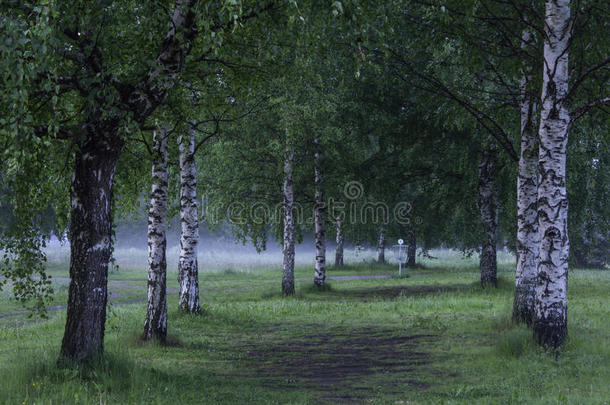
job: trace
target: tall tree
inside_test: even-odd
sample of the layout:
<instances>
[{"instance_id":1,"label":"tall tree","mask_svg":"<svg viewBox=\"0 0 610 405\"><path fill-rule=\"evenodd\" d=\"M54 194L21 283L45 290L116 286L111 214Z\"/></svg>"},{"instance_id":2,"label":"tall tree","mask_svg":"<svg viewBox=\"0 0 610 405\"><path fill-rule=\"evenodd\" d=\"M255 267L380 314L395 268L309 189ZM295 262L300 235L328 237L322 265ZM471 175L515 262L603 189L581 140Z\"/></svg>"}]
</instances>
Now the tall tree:
<instances>
[{"instance_id":1,"label":"tall tree","mask_svg":"<svg viewBox=\"0 0 610 405\"><path fill-rule=\"evenodd\" d=\"M295 157L295 153L294 148L289 136L288 131L286 132L284 164L283 201L283 210L284 214L283 221L283 253L282 292L284 296L294 295L295 291L294 276L295 251L294 194L294 186L293 169Z\"/></svg>"},{"instance_id":2,"label":"tall tree","mask_svg":"<svg viewBox=\"0 0 610 405\"><path fill-rule=\"evenodd\" d=\"M572 28L569 0L547 0L545 4L543 80L541 102L539 159L538 212L539 255L534 328L535 335L541 344L555 348L562 344L567 334L567 287L569 248L568 223L568 203L566 185L566 155L570 117L567 102L569 76L568 59Z\"/></svg>"},{"instance_id":3,"label":"tall tree","mask_svg":"<svg viewBox=\"0 0 610 405\"><path fill-rule=\"evenodd\" d=\"M104 82L81 91L89 92L95 102L89 107L84 115L84 133L79 137L80 143L75 156L71 189L70 244L71 250L69 295L66 325L61 351L61 358L78 361L88 361L103 351L106 314L108 266L111 250L111 208L112 188L115 168L124 146L124 139L120 130L126 112L132 114L136 122L143 123L163 101L183 66L185 57L195 33L195 15L192 9L193 1L186 1L178 4L173 13L171 23L153 67L146 72L144 77L133 83L121 82L111 75L103 76L106 69L102 51L91 29L94 23L90 18L76 19L87 26L69 23L63 32L72 45L63 50L67 58L73 61L89 75L104 78ZM103 97L99 85L116 87L119 97ZM157 81L162 78L166 81L163 86ZM85 54L91 55L87 58L78 56Z\"/></svg>"},{"instance_id":4,"label":"tall tree","mask_svg":"<svg viewBox=\"0 0 610 405\"><path fill-rule=\"evenodd\" d=\"M143 336L143 340L156 339L164 343L167 335L167 302L166 271L167 267L166 254L166 217L168 197L168 174L167 170L168 152L168 130L166 126L154 132L153 137L152 191L148 215L148 301Z\"/></svg>"},{"instance_id":5,"label":"tall tree","mask_svg":"<svg viewBox=\"0 0 610 405\"><path fill-rule=\"evenodd\" d=\"M326 252L325 219L326 203L325 205L323 188L324 184L323 165L323 153L319 138L315 135L314 140L314 173L315 191L314 212L315 234L315 242L316 254L315 265L314 284L317 286L323 286L326 278Z\"/></svg>"},{"instance_id":6,"label":"tall tree","mask_svg":"<svg viewBox=\"0 0 610 405\"><path fill-rule=\"evenodd\" d=\"M195 144L194 131L190 130L187 135L178 137L179 149L180 177L180 219L181 225L180 248L178 271L178 280L180 289L178 306L181 311L196 314L200 313L199 288L197 250L199 238L199 228L197 194L196 188L197 172L195 158Z\"/></svg>"},{"instance_id":7,"label":"tall tree","mask_svg":"<svg viewBox=\"0 0 610 405\"><path fill-rule=\"evenodd\" d=\"M539 241L538 236L537 199L538 179L538 139L536 126L538 118L538 104L533 93L533 67L529 59L525 59L521 68L520 113L521 124L520 133L520 155L518 165L517 190L517 234L516 249L517 257L513 311L513 319L531 325L534 318L534 305L537 276L537 266ZM532 48L536 42L535 34L529 29L523 29L522 34L522 48Z\"/></svg>"},{"instance_id":8,"label":"tall tree","mask_svg":"<svg viewBox=\"0 0 610 405\"><path fill-rule=\"evenodd\" d=\"M20 91L28 96L26 113L30 118L20 131L47 141L67 141L74 155L64 161L73 162L70 196L70 274L71 278L66 325L60 356L62 361L86 362L102 353L106 313L108 264L111 251L112 197L114 174L127 138L143 125L165 100L168 93L175 85L189 55L199 59L220 47L222 32L275 6L275 2L257 5L242 12L243 6L231 1L219 1L202 9L198 0L178 1L170 13L159 13L157 4L139 4L123 1L101 2L56 2L41 8L11 1L1 3L2 11L30 24L43 12L49 16L43 27L49 40L39 51L46 53L45 63L35 66L33 80L20 85Z\"/></svg>"},{"instance_id":9,"label":"tall tree","mask_svg":"<svg viewBox=\"0 0 610 405\"><path fill-rule=\"evenodd\" d=\"M336 223L336 239L335 262L335 267L342 267L344 264L344 245L343 224L343 220L339 214L335 219Z\"/></svg>"}]
</instances>

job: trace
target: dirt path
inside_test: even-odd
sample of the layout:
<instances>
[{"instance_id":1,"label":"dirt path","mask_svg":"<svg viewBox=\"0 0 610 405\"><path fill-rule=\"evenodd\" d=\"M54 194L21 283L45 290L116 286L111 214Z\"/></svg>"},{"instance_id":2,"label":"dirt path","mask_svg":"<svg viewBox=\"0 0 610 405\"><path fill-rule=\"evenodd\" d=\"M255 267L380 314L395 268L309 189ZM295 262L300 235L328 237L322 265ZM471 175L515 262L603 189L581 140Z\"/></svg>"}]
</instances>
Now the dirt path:
<instances>
[{"instance_id":1,"label":"dirt path","mask_svg":"<svg viewBox=\"0 0 610 405\"><path fill-rule=\"evenodd\" d=\"M419 380L416 371L430 364L430 354L425 351L426 344L436 339L436 335L423 334L407 335L401 330L379 327L364 327L353 329L346 329L324 325L306 325L308 334L292 337L288 340L275 338L273 334L264 340L265 344L244 342L248 359L258 378L262 379L262 385L269 390L314 389L319 393L319 403L366 403L371 390L363 381L374 381L378 388L393 393L400 393L400 387L406 384L424 390L430 385Z\"/></svg>"}]
</instances>

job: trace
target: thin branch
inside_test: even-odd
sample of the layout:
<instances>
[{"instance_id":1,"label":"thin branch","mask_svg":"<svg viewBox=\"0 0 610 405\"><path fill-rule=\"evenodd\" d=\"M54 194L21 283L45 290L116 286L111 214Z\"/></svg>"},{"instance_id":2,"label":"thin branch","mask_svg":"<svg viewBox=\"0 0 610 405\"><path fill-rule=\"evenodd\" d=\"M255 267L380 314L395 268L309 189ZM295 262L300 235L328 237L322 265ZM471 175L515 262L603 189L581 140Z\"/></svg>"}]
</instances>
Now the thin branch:
<instances>
[{"instance_id":1,"label":"thin branch","mask_svg":"<svg viewBox=\"0 0 610 405\"><path fill-rule=\"evenodd\" d=\"M610 66L610 57L609 57L590 67L581 74L574 82L570 87L568 94L563 98L567 101L570 100L575 92L587 77L588 76L596 71L606 67Z\"/></svg>"},{"instance_id":2,"label":"thin branch","mask_svg":"<svg viewBox=\"0 0 610 405\"><path fill-rule=\"evenodd\" d=\"M572 124L592 109L597 107L601 107L603 105L610 105L610 97L606 97L587 103L576 109L572 112L571 117L570 124ZM604 111L608 113L605 109Z\"/></svg>"}]
</instances>

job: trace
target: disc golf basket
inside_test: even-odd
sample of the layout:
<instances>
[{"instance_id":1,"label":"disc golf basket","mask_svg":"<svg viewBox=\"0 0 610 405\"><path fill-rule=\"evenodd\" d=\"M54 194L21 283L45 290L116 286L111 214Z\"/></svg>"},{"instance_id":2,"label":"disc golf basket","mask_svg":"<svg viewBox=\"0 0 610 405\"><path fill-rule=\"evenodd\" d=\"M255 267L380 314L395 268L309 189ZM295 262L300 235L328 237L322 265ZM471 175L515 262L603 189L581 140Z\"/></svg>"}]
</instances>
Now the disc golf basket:
<instances>
[{"instance_id":1,"label":"disc golf basket","mask_svg":"<svg viewBox=\"0 0 610 405\"><path fill-rule=\"evenodd\" d=\"M402 275L402 263L406 260L407 256L407 245L404 245L404 243L403 239L399 239L397 245L393 245L393 252L395 257L398 262L399 266L399 277L403 276Z\"/></svg>"}]
</instances>

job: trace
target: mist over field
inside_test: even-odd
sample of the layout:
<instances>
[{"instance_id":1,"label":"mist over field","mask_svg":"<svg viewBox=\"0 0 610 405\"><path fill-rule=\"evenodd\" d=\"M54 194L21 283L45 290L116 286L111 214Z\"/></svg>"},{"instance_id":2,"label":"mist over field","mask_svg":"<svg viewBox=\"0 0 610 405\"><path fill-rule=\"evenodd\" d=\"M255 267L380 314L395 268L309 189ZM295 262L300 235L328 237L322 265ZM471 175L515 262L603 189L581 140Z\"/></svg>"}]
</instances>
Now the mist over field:
<instances>
[{"instance_id":1,"label":"mist over field","mask_svg":"<svg viewBox=\"0 0 610 405\"><path fill-rule=\"evenodd\" d=\"M252 244L245 244L225 238L219 238L207 237L200 240L198 252L199 272L232 270L236 271L247 271L259 268L282 267L282 248L274 241L270 241L265 251L257 252ZM147 242L131 239L129 235L118 235L113 255L120 270L147 270ZM45 251L47 255L47 262L52 265L68 265L70 256L70 247L67 241L61 242L54 237L48 244ZM300 266L313 265L315 260L315 249L312 241L305 241L296 247L295 265ZM344 249L344 259L347 264L373 260L375 256L375 248L356 249L353 245ZM168 238L167 257L167 265L168 271L176 271L179 257L179 238ZM334 248L330 248L327 253L329 264L334 256Z\"/></svg>"},{"instance_id":2,"label":"mist over field","mask_svg":"<svg viewBox=\"0 0 610 405\"><path fill-rule=\"evenodd\" d=\"M278 242L270 237L266 250L258 252L251 243L243 244L224 232L210 232L203 226L199 228L201 236L198 251L199 272L213 272L226 271L247 272L258 269L269 268L282 268L282 249ZM119 266L119 270L136 270L147 271L147 255L146 224L135 222L123 222L117 228L114 252L115 264ZM418 262L426 266L445 265L460 267L472 266L478 263L479 257L477 253L465 258L457 249L439 248L428 251L431 257L418 256ZM344 259L346 264L355 264L376 261L377 255L375 247L346 243L344 250ZM68 266L70 257L69 243L53 237L49 242L46 249L47 261L50 265ZM313 266L315 261L315 245L311 237L306 236L302 242L296 246L295 265L300 267ZM168 271L177 271L179 252L179 228L174 224L168 229L167 264ZM498 264L514 263L515 259L514 255L506 251L498 251ZM386 260L394 264L398 264L391 248L396 242L391 239L386 247ZM327 265L334 265L335 247L330 242L327 251Z\"/></svg>"}]
</instances>

